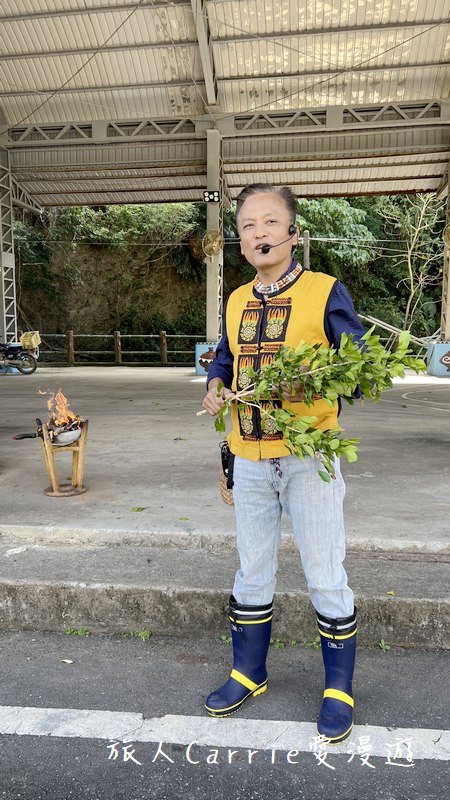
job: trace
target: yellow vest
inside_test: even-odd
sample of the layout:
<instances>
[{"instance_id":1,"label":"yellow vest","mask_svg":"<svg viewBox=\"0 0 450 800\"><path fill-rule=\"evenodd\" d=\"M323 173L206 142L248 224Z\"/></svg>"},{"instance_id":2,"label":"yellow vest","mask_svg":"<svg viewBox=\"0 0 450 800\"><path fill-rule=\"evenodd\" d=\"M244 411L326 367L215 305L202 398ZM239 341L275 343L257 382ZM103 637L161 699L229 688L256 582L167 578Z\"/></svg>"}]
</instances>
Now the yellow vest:
<instances>
[{"instance_id":1,"label":"yellow vest","mask_svg":"<svg viewBox=\"0 0 450 800\"><path fill-rule=\"evenodd\" d=\"M326 274L303 271L299 278L265 303L255 297L253 290L253 282L243 285L233 292L228 301L226 313L226 325L229 344L234 360L233 392L245 389L251 382L247 372L250 367L256 370L272 362L274 355L281 346L296 347L301 340L331 346L324 331L324 319L327 302L336 279ZM277 458L291 454L282 435L270 420L265 420L263 425L258 409L241 403L232 403L232 432L227 436L231 452L239 456L254 460ZM323 430L338 429L338 404L331 406L323 400L317 400L311 407L301 403L275 400L274 405L293 410L297 416L317 416L315 427Z\"/></svg>"}]
</instances>

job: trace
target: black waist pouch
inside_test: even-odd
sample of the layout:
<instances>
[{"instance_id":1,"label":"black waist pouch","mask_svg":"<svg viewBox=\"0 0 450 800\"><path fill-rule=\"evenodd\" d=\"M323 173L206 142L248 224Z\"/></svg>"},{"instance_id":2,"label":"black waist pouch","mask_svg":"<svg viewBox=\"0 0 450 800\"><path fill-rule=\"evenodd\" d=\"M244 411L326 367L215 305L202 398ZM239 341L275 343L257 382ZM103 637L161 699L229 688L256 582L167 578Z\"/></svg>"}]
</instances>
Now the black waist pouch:
<instances>
[{"instance_id":1,"label":"black waist pouch","mask_svg":"<svg viewBox=\"0 0 450 800\"><path fill-rule=\"evenodd\" d=\"M234 462L235 456L231 453L227 440L220 443L221 456L221 460L223 472L226 479L226 483L227 489L232 489L234 484L233 477Z\"/></svg>"}]
</instances>

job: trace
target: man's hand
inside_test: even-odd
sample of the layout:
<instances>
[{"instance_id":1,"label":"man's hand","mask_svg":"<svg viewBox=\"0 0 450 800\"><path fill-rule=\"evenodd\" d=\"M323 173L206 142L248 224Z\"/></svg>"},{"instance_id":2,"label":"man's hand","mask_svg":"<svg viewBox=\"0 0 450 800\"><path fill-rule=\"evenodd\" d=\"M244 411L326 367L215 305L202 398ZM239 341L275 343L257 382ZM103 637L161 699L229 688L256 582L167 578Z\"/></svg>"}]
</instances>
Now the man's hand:
<instances>
[{"instance_id":1,"label":"man's hand","mask_svg":"<svg viewBox=\"0 0 450 800\"><path fill-rule=\"evenodd\" d=\"M215 416L220 410L224 403L226 397L235 393L223 386L218 393L218 385L223 382L217 378L213 378L208 385L208 391L202 403L203 407L210 415Z\"/></svg>"},{"instance_id":2,"label":"man's hand","mask_svg":"<svg viewBox=\"0 0 450 800\"><path fill-rule=\"evenodd\" d=\"M293 384L292 388L290 388L288 382L284 381L281 381L280 386L282 391L282 395L283 399L292 402L305 402L305 396L303 388L300 383ZM320 400L322 396L318 395L314 395L314 400Z\"/></svg>"},{"instance_id":3,"label":"man's hand","mask_svg":"<svg viewBox=\"0 0 450 800\"><path fill-rule=\"evenodd\" d=\"M287 381L281 381L280 386L282 391L282 395L283 399L292 402L303 402L305 398L303 388L301 384L294 384L291 388Z\"/></svg>"}]
</instances>

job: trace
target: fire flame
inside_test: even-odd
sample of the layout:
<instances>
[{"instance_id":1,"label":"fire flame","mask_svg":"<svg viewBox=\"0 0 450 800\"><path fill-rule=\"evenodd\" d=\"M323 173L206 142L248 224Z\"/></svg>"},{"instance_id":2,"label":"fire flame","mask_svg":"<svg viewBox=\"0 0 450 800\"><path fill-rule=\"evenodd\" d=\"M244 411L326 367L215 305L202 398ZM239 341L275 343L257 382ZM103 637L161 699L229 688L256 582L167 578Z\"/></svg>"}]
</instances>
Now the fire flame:
<instances>
[{"instance_id":1,"label":"fire flame","mask_svg":"<svg viewBox=\"0 0 450 800\"><path fill-rule=\"evenodd\" d=\"M50 397L47 401L47 407L50 415L50 419L57 427L68 426L76 421L81 421L79 416L72 411L69 406L69 402L62 392L60 387L57 392L46 392L39 390L39 394L44 395L50 394Z\"/></svg>"}]
</instances>

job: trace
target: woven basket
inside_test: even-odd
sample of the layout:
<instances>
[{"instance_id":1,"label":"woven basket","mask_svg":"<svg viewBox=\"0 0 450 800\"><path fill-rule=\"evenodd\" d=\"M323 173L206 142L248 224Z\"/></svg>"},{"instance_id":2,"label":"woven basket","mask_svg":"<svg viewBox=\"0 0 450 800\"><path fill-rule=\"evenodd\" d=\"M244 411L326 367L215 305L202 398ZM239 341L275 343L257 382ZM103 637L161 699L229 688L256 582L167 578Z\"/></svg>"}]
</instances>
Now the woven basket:
<instances>
[{"instance_id":1,"label":"woven basket","mask_svg":"<svg viewBox=\"0 0 450 800\"><path fill-rule=\"evenodd\" d=\"M228 505L233 506L234 504L233 494L233 490L227 488L227 480L222 470L221 469L219 476L219 487L221 496L223 501Z\"/></svg>"},{"instance_id":2,"label":"woven basket","mask_svg":"<svg viewBox=\"0 0 450 800\"><path fill-rule=\"evenodd\" d=\"M34 349L38 347L41 342L41 337L40 339L39 331L28 331L21 336L19 340L22 345L25 349Z\"/></svg>"}]
</instances>

